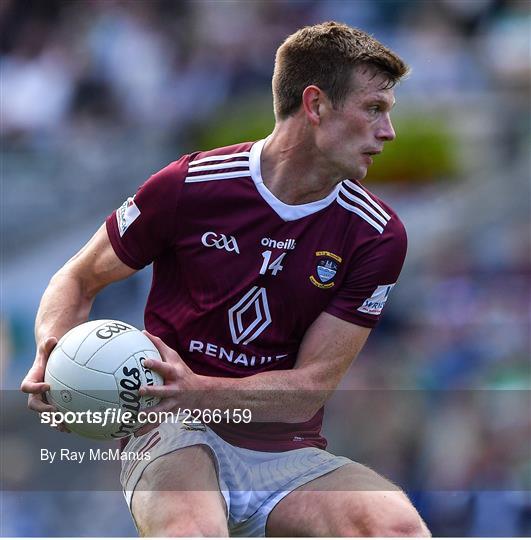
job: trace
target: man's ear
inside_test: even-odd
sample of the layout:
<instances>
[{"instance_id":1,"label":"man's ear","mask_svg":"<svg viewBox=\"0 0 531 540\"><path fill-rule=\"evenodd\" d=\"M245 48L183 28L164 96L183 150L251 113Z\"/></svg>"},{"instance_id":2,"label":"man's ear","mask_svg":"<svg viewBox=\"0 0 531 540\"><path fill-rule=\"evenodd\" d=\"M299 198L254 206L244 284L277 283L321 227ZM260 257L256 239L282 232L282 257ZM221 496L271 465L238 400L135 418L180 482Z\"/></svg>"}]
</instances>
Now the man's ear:
<instances>
[{"instance_id":1,"label":"man's ear","mask_svg":"<svg viewBox=\"0 0 531 540\"><path fill-rule=\"evenodd\" d=\"M313 84L304 89L302 97L302 106L306 116L310 123L314 125L319 125L321 121L322 108L326 97L321 89Z\"/></svg>"}]
</instances>

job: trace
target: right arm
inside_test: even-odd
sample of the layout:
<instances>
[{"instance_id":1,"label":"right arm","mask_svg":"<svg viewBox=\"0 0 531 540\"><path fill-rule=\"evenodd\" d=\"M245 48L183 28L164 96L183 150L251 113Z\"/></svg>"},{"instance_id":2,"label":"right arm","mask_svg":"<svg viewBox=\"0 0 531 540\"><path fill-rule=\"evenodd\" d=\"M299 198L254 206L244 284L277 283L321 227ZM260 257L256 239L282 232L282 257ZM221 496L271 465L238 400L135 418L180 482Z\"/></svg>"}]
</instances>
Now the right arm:
<instances>
[{"instance_id":1,"label":"right arm","mask_svg":"<svg viewBox=\"0 0 531 540\"><path fill-rule=\"evenodd\" d=\"M53 276L42 297L36 318L35 335L37 350L34 362L21 384L21 390L29 394L28 407L36 412L53 411L53 407L44 401L42 394L49 389L49 385L43 382L46 365L49 355L60 338L69 330L87 320L95 297L105 286L128 277L137 271L122 263L116 255L108 237L105 225L102 225L88 243Z\"/></svg>"}]
</instances>

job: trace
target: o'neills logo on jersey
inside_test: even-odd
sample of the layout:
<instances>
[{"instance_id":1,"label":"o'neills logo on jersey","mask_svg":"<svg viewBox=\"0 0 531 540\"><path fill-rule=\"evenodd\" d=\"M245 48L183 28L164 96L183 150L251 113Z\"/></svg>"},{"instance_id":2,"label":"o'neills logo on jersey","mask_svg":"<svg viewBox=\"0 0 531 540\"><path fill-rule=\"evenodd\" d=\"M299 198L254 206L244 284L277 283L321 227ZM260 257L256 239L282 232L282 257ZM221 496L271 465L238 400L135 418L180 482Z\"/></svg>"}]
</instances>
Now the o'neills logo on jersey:
<instances>
[{"instance_id":1,"label":"o'neills logo on jersey","mask_svg":"<svg viewBox=\"0 0 531 540\"><path fill-rule=\"evenodd\" d=\"M342 261L341 257L328 251L317 251L315 254L318 258L315 271L316 277L311 274L309 278L312 284L320 288L325 289L331 288L336 284L333 280L337 273L339 265Z\"/></svg>"},{"instance_id":2,"label":"o'neills logo on jersey","mask_svg":"<svg viewBox=\"0 0 531 540\"><path fill-rule=\"evenodd\" d=\"M295 239L287 239L280 241L268 238L262 238L261 243L262 246L274 248L290 250L295 249L296 245Z\"/></svg>"},{"instance_id":3,"label":"o'neills logo on jersey","mask_svg":"<svg viewBox=\"0 0 531 540\"><path fill-rule=\"evenodd\" d=\"M230 349L225 348L215 344L192 339L189 344L189 352L191 353L196 352L217 358L235 365L240 365L246 367L252 367L259 366L282 360L288 356L288 354L284 354L272 356L264 356L248 355L244 353Z\"/></svg>"}]
</instances>

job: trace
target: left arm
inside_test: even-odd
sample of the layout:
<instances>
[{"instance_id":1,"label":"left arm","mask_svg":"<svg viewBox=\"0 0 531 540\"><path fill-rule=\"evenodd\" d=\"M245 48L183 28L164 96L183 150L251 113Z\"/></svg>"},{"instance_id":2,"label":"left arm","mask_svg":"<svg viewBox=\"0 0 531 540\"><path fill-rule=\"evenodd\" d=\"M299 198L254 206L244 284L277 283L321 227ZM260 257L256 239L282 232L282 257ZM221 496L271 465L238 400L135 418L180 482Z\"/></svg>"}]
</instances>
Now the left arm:
<instances>
[{"instance_id":1,"label":"left arm","mask_svg":"<svg viewBox=\"0 0 531 540\"><path fill-rule=\"evenodd\" d=\"M164 398L152 411L174 411L179 407L185 408L218 409L246 408L251 410L253 422L303 422L311 419L322 406L337 386L350 365L362 348L370 332L370 328L365 328L345 321L327 313L323 312L308 329L304 337L293 369L268 371L242 378L223 378L197 375L187 366L176 352L168 347L160 339L148 334L158 349L164 361L148 360L144 364L162 375L165 381L164 387L145 387L140 390L143 395L152 395Z\"/></svg>"}]
</instances>

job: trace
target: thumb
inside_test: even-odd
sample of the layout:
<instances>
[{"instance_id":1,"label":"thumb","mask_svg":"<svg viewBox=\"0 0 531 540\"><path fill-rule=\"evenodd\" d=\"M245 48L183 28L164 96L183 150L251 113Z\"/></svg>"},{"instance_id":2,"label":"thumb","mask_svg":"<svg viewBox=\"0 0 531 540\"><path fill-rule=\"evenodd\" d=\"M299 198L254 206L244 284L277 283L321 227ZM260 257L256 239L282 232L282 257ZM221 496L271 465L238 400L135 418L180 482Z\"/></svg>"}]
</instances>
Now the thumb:
<instances>
[{"instance_id":1,"label":"thumb","mask_svg":"<svg viewBox=\"0 0 531 540\"><path fill-rule=\"evenodd\" d=\"M176 352L165 344L163 340L156 336L150 333L146 330L144 330L143 333L145 335L151 340L160 353L164 360L165 356L170 356Z\"/></svg>"},{"instance_id":2,"label":"thumb","mask_svg":"<svg viewBox=\"0 0 531 540\"><path fill-rule=\"evenodd\" d=\"M39 345L38 350L38 357L41 362L46 361L50 354L57 344L58 341L57 338L52 336L47 338Z\"/></svg>"}]
</instances>

